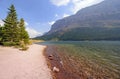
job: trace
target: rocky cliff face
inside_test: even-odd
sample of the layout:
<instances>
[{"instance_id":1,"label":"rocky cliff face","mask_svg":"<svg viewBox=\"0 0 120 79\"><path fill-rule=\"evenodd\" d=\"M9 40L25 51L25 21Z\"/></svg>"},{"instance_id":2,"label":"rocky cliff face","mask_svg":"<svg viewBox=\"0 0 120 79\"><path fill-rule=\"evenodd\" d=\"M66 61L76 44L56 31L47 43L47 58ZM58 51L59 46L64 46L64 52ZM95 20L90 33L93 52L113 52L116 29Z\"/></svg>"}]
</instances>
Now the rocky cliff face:
<instances>
[{"instance_id":1,"label":"rocky cliff face","mask_svg":"<svg viewBox=\"0 0 120 79\"><path fill-rule=\"evenodd\" d=\"M96 28L102 28L102 31L105 27L105 29L107 28L111 29L112 28L116 29L115 28L119 29L120 27L120 0L106 0L96 5L91 6L83 9L79 11L74 15L61 19L57 21L53 24L51 29L48 33L43 36L43 37L45 36L49 36L50 34L52 40L52 38L57 38L54 36L59 36L59 38L63 38L61 37L65 35L63 34L67 34L65 33L70 34L67 32L71 32L72 33L73 28L75 32L76 27L77 28L79 29L83 28L86 28L91 34L92 29L91 31L87 28L91 28L96 30ZM84 34L84 35L88 33L83 33L79 32L82 30L80 30L78 31L80 35L83 34ZM83 38L78 35L77 37L81 38ZM77 32L76 34L78 34ZM55 35L56 34L58 35ZM93 35L94 37L94 34Z\"/></svg>"}]
</instances>

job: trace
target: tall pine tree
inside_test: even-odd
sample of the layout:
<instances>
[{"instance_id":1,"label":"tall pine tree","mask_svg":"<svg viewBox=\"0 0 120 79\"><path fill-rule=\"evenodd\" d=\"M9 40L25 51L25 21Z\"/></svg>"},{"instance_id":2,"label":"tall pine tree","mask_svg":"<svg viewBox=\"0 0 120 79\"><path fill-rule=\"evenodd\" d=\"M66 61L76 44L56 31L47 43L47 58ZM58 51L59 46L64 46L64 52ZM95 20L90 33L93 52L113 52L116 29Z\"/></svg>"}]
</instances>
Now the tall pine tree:
<instances>
[{"instance_id":1,"label":"tall pine tree","mask_svg":"<svg viewBox=\"0 0 120 79\"><path fill-rule=\"evenodd\" d=\"M19 43L19 35L18 28L19 30L18 25L18 21L16 11L14 5L11 5L9 9L8 8L9 11L7 16L5 20L4 21L5 25L4 23L4 31L3 35L2 42L6 42L15 43L13 44L17 43L15 44Z\"/></svg>"},{"instance_id":2,"label":"tall pine tree","mask_svg":"<svg viewBox=\"0 0 120 79\"><path fill-rule=\"evenodd\" d=\"M24 19L20 19L20 22L18 22L17 15L14 5L11 5L9 9L8 8L9 11L7 16L5 20L3 20L4 22L4 27L2 28L0 28L0 30L2 30L0 34L3 36L1 37L0 38L0 42L1 40L2 44L7 45L13 45L11 46L16 45L21 45L21 41L23 41L24 44L28 44L29 42L29 36L26 30L25 31L25 26Z\"/></svg>"},{"instance_id":3,"label":"tall pine tree","mask_svg":"<svg viewBox=\"0 0 120 79\"><path fill-rule=\"evenodd\" d=\"M19 34L20 32L19 36L21 37L19 37L21 41L23 41L26 45L29 41L29 36L26 30L25 29L25 23L23 18L21 18L19 24Z\"/></svg>"},{"instance_id":4,"label":"tall pine tree","mask_svg":"<svg viewBox=\"0 0 120 79\"><path fill-rule=\"evenodd\" d=\"M3 27L0 25L0 44L3 36L1 35L3 35L2 32Z\"/></svg>"}]
</instances>

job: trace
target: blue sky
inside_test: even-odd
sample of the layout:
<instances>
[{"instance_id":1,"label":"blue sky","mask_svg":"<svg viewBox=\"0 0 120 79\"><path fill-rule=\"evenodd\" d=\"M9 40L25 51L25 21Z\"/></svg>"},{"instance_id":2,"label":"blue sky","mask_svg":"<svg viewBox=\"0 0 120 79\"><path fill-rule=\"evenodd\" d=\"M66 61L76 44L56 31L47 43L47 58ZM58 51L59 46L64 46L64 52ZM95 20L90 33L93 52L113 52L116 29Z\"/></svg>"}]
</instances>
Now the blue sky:
<instances>
[{"instance_id":1,"label":"blue sky","mask_svg":"<svg viewBox=\"0 0 120 79\"><path fill-rule=\"evenodd\" d=\"M0 22L1 26L3 24L2 19L4 19L6 17L8 10L9 6L12 4L14 4L17 11L18 17L18 19L23 18L25 19L26 25L26 29L29 33L30 37L34 37L38 35L43 34L48 31L50 30L52 24L57 20L71 15L76 13L79 10L86 7L102 2L104 0L0 0Z\"/></svg>"}]
</instances>

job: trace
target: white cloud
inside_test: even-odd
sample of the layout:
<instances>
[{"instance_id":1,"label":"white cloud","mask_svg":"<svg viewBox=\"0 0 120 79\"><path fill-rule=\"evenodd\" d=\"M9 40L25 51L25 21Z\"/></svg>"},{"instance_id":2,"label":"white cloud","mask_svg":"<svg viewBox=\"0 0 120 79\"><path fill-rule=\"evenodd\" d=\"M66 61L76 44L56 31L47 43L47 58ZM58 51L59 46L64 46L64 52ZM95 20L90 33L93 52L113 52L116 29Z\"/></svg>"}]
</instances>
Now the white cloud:
<instances>
[{"instance_id":1,"label":"white cloud","mask_svg":"<svg viewBox=\"0 0 120 79\"><path fill-rule=\"evenodd\" d=\"M79 10L86 7L99 3L105 0L72 0L73 7L72 8L72 12L75 13Z\"/></svg>"},{"instance_id":2,"label":"white cloud","mask_svg":"<svg viewBox=\"0 0 120 79\"><path fill-rule=\"evenodd\" d=\"M105 0L50 0L51 3L57 6L65 6L65 4L68 8L68 12L71 12L68 14L62 14L64 15L60 16L57 14L55 14L55 18L58 19L63 18L71 15L68 15L70 14L74 14L78 11L86 7L88 7L99 3ZM68 6L68 4L69 4L69 5Z\"/></svg>"},{"instance_id":3,"label":"white cloud","mask_svg":"<svg viewBox=\"0 0 120 79\"><path fill-rule=\"evenodd\" d=\"M69 0L50 0L51 3L59 7L60 6L64 6L69 5L67 4L71 1Z\"/></svg>"},{"instance_id":4,"label":"white cloud","mask_svg":"<svg viewBox=\"0 0 120 79\"><path fill-rule=\"evenodd\" d=\"M60 6L70 6L68 5L69 3L72 4L72 12L75 13L79 10L86 7L99 3L105 0L50 0L51 3L59 7Z\"/></svg>"},{"instance_id":5,"label":"white cloud","mask_svg":"<svg viewBox=\"0 0 120 79\"><path fill-rule=\"evenodd\" d=\"M1 19L0 21L0 25L3 26L4 24L4 23Z\"/></svg>"},{"instance_id":6,"label":"white cloud","mask_svg":"<svg viewBox=\"0 0 120 79\"><path fill-rule=\"evenodd\" d=\"M36 30L29 27L27 27L26 30L28 33L30 37L31 38L32 38L42 35L42 34L37 31Z\"/></svg>"},{"instance_id":7,"label":"white cloud","mask_svg":"<svg viewBox=\"0 0 120 79\"><path fill-rule=\"evenodd\" d=\"M28 26L29 24L29 23L25 21L25 26Z\"/></svg>"},{"instance_id":8,"label":"white cloud","mask_svg":"<svg viewBox=\"0 0 120 79\"><path fill-rule=\"evenodd\" d=\"M63 16L63 18L70 16L69 14L64 13Z\"/></svg>"},{"instance_id":9,"label":"white cloud","mask_svg":"<svg viewBox=\"0 0 120 79\"><path fill-rule=\"evenodd\" d=\"M48 22L48 23L50 26L54 24L56 22L54 21L50 21L52 22Z\"/></svg>"}]
</instances>

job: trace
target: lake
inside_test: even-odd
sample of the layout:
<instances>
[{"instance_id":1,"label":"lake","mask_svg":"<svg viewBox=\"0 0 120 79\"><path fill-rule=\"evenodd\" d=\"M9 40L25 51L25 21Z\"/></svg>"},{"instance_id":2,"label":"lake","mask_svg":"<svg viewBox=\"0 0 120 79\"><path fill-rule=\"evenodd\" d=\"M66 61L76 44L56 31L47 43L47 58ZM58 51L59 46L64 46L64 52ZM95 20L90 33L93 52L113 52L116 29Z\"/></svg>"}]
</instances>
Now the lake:
<instances>
[{"instance_id":1,"label":"lake","mask_svg":"<svg viewBox=\"0 0 120 79\"><path fill-rule=\"evenodd\" d=\"M62 41L58 42L46 42L40 43L40 44L48 46L46 50L48 56L48 54L52 54L53 56L53 60L47 61L51 63L51 70L52 68L52 67L56 66L61 69L60 73L58 74L55 73L57 79L61 79L60 77L62 77L62 79L116 79L120 79L120 41Z\"/></svg>"}]
</instances>

